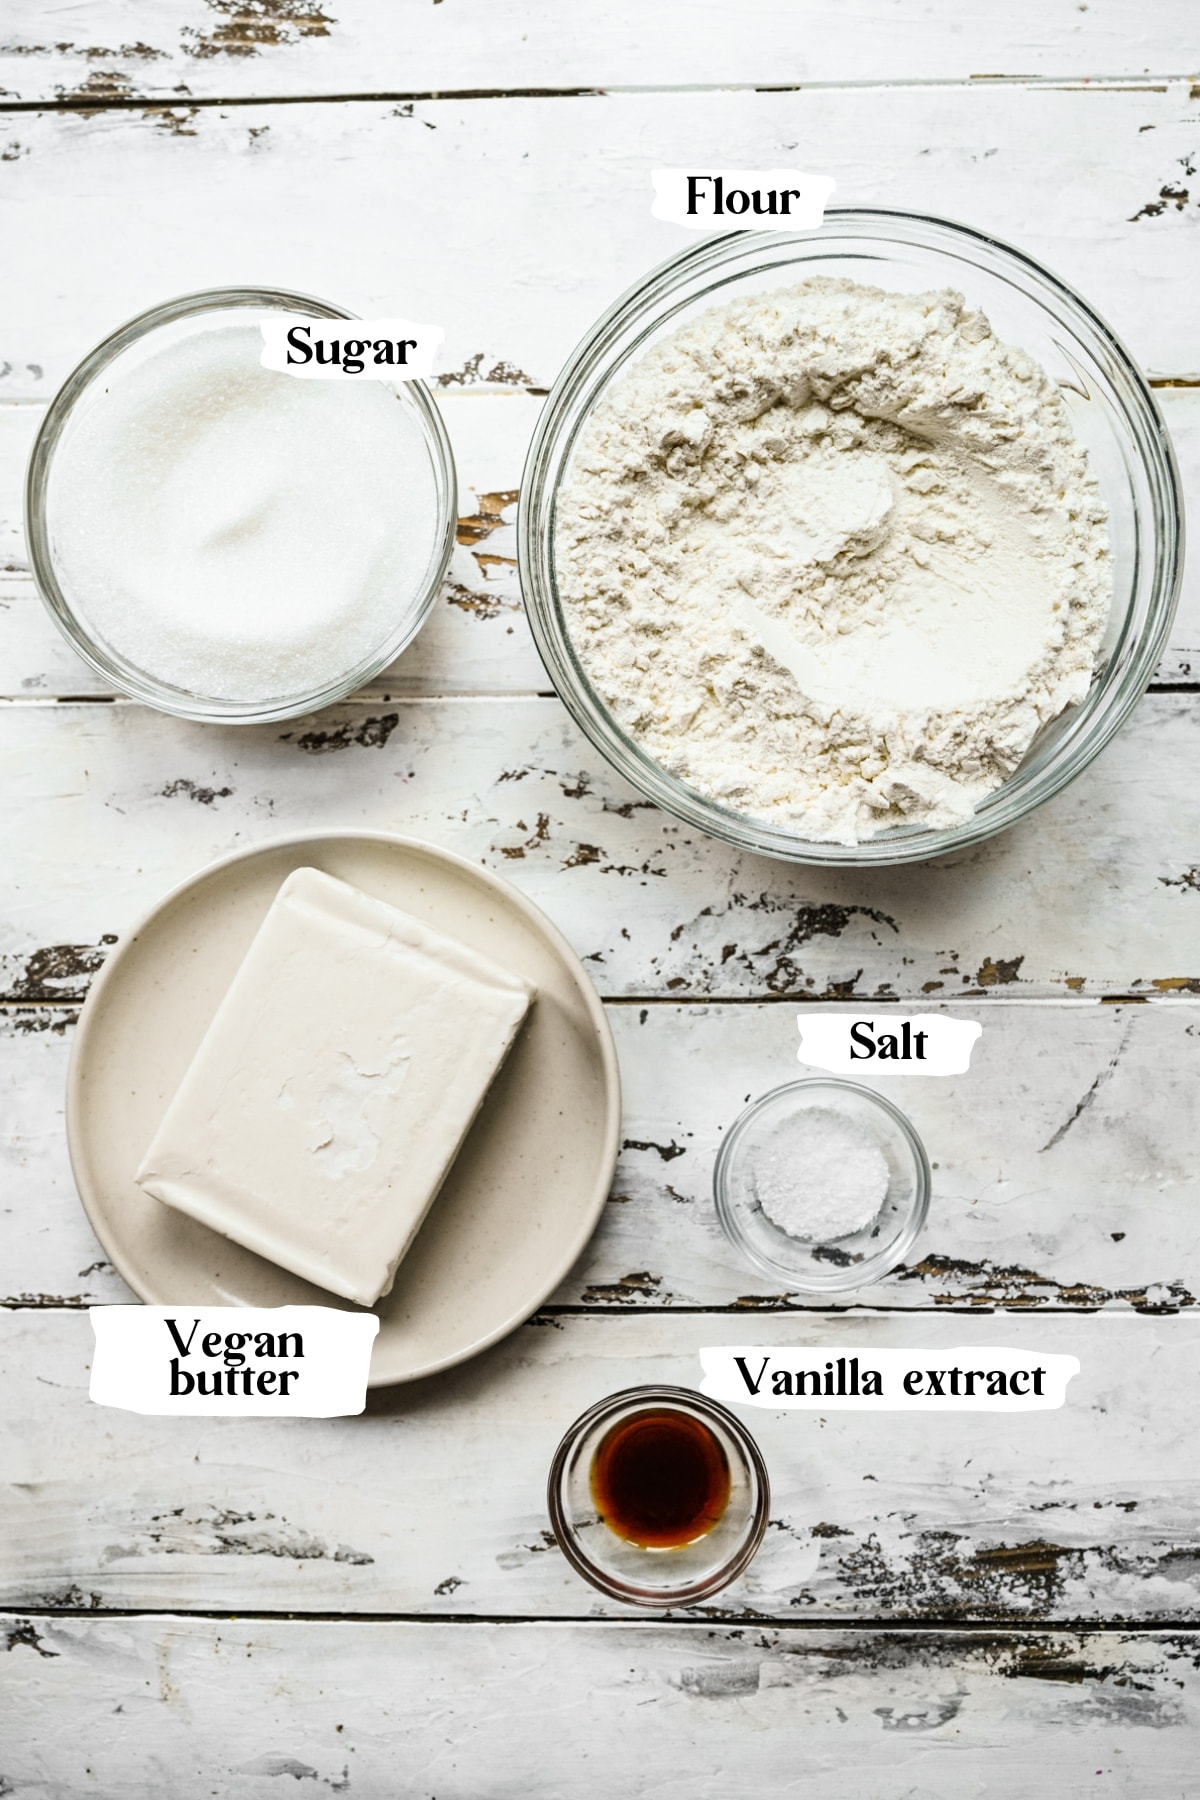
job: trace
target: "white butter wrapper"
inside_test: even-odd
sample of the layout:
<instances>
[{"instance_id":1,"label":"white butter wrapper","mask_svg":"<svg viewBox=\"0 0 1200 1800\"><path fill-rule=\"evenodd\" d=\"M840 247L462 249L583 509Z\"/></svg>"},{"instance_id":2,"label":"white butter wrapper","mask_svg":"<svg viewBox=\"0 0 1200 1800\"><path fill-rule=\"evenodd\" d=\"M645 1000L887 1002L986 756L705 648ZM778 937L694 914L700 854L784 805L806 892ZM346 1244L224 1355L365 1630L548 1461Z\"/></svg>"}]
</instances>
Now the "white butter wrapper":
<instances>
[{"instance_id":1,"label":"white butter wrapper","mask_svg":"<svg viewBox=\"0 0 1200 1800\"><path fill-rule=\"evenodd\" d=\"M374 1315L316 1306L266 1308L113 1305L88 1308L96 1342L88 1396L94 1403L148 1415L337 1417L361 1414L364 1407L373 1344L380 1322Z\"/></svg>"},{"instance_id":2,"label":"white butter wrapper","mask_svg":"<svg viewBox=\"0 0 1200 1800\"><path fill-rule=\"evenodd\" d=\"M299 868L286 878L252 942L134 1175L145 1192L319 1287L369 1307L385 1293L457 1155L535 997L530 983L404 912L314 868Z\"/></svg>"},{"instance_id":3,"label":"white butter wrapper","mask_svg":"<svg viewBox=\"0 0 1200 1800\"><path fill-rule=\"evenodd\" d=\"M972 1049L984 1030L978 1021L947 1017L943 1014L896 1015L882 1009L872 1013L804 1013L797 1016L801 1041L796 1057L801 1063L840 1075L860 1075L870 1071L898 1070L906 1075L945 1076L968 1073ZM867 1054L867 1044L874 1045L874 1054Z\"/></svg>"}]
</instances>

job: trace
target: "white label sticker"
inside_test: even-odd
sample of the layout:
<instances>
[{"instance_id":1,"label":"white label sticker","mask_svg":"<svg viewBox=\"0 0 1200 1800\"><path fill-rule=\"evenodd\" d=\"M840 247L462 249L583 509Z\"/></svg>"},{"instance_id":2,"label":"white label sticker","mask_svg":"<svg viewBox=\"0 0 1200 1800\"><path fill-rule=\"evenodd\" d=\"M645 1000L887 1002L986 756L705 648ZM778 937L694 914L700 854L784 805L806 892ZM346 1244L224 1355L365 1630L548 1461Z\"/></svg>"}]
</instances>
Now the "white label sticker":
<instances>
[{"instance_id":1,"label":"white label sticker","mask_svg":"<svg viewBox=\"0 0 1200 1800\"><path fill-rule=\"evenodd\" d=\"M704 170L694 169L658 169L651 172L656 196L651 209L653 217L697 230L726 229L767 230L814 229L821 225L826 205L837 184L832 177L808 175L795 170Z\"/></svg>"},{"instance_id":2,"label":"white label sticker","mask_svg":"<svg viewBox=\"0 0 1200 1800\"><path fill-rule=\"evenodd\" d=\"M978 1022L933 1014L902 1016L885 1013L863 1014L837 1013L798 1015L801 1043L796 1056L801 1063L834 1073L849 1074L873 1068L902 1067L906 1074L943 1076L967 1073L972 1050L984 1027Z\"/></svg>"},{"instance_id":3,"label":"white label sticker","mask_svg":"<svg viewBox=\"0 0 1200 1800\"><path fill-rule=\"evenodd\" d=\"M361 1414L364 1407L372 1344L380 1328L377 1316L318 1306L290 1306L274 1309L212 1307L112 1305L88 1308L96 1339L89 1393L92 1402L144 1414L327 1417Z\"/></svg>"},{"instance_id":4,"label":"white label sticker","mask_svg":"<svg viewBox=\"0 0 1200 1800\"><path fill-rule=\"evenodd\" d=\"M383 379L392 381L428 378L445 336L444 328L393 318L376 320L308 318L288 314L266 316L259 321L264 344L260 359L261 367L307 379Z\"/></svg>"},{"instance_id":5,"label":"white label sticker","mask_svg":"<svg viewBox=\"0 0 1200 1800\"><path fill-rule=\"evenodd\" d=\"M976 1411L1024 1412L1059 1409L1065 1401L1067 1384L1081 1369L1075 1356L999 1347L960 1347L949 1349L844 1349L833 1355L828 1349L777 1349L761 1346L710 1346L699 1351L704 1374L700 1392L722 1402L773 1409L901 1411Z\"/></svg>"}]
</instances>

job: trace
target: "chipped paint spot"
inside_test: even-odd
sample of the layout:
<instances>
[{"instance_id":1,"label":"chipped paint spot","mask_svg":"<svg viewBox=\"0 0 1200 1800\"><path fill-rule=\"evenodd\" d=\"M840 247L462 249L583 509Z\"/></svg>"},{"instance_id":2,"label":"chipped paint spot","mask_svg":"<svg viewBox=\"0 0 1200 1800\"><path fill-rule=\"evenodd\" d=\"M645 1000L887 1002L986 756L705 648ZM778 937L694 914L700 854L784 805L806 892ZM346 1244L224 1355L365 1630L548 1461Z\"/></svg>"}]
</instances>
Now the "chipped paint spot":
<instances>
[{"instance_id":1,"label":"chipped paint spot","mask_svg":"<svg viewBox=\"0 0 1200 1800\"><path fill-rule=\"evenodd\" d=\"M880 1719L884 1731L921 1732L935 1729L953 1720L961 1710L962 1700L956 1697L919 1705L900 1711L892 1707L878 1707L873 1710Z\"/></svg>"},{"instance_id":2,"label":"chipped paint spot","mask_svg":"<svg viewBox=\"0 0 1200 1800\"><path fill-rule=\"evenodd\" d=\"M77 1019L76 1010L50 1011L40 1006L18 1007L0 1010L0 1035L19 1036L28 1036L51 1033L62 1038Z\"/></svg>"},{"instance_id":3,"label":"chipped paint spot","mask_svg":"<svg viewBox=\"0 0 1200 1800\"><path fill-rule=\"evenodd\" d=\"M661 1285L662 1277L643 1271L625 1275L615 1282L604 1284L595 1284L586 1288L581 1295L581 1304L632 1304L639 1298L655 1298Z\"/></svg>"},{"instance_id":4,"label":"chipped paint spot","mask_svg":"<svg viewBox=\"0 0 1200 1800\"><path fill-rule=\"evenodd\" d=\"M480 542L496 530L501 528L507 523L503 516L504 511L515 504L518 498L518 489L481 493L477 495L478 509L475 514L459 517L457 522L456 541L462 546L471 546Z\"/></svg>"},{"instance_id":5,"label":"chipped paint spot","mask_svg":"<svg viewBox=\"0 0 1200 1800\"><path fill-rule=\"evenodd\" d=\"M1021 1310L1060 1304L1094 1310L1123 1304L1150 1314L1169 1314L1196 1306L1196 1297L1179 1281L1148 1283L1139 1287L1108 1289L1089 1283L1060 1281L1020 1265L999 1265L985 1259L974 1262L931 1252L914 1265L905 1265L894 1272L894 1278L903 1281L946 1282L948 1291L932 1294L934 1305L993 1307Z\"/></svg>"},{"instance_id":6,"label":"chipped paint spot","mask_svg":"<svg viewBox=\"0 0 1200 1800\"><path fill-rule=\"evenodd\" d=\"M524 1567L532 1556L558 1549L557 1540L551 1531L543 1529L537 1541L522 1544L510 1551L500 1553L496 1558L497 1566L505 1571Z\"/></svg>"},{"instance_id":7,"label":"chipped paint spot","mask_svg":"<svg viewBox=\"0 0 1200 1800\"><path fill-rule=\"evenodd\" d=\"M486 353L480 352L468 358L457 369L440 373L433 384L439 387L470 387L482 385L497 385L523 388L534 394L547 391L534 386L533 378L505 359L496 359L485 369Z\"/></svg>"},{"instance_id":8,"label":"chipped paint spot","mask_svg":"<svg viewBox=\"0 0 1200 1800\"><path fill-rule=\"evenodd\" d=\"M514 571L518 568L517 558L473 549L471 553L485 580L496 579L503 580L509 571Z\"/></svg>"},{"instance_id":9,"label":"chipped paint spot","mask_svg":"<svg viewBox=\"0 0 1200 1800\"><path fill-rule=\"evenodd\" d=\"M68 103L85 118L91 117L103 110L107 103L132 98L134 90L130 79L120 70L91 69L80 86L70 90L60 87L56 90L60 100Z\"/></svg>"},{"instance_id":10,"label":"chipped paint spot","mask_svg":"<svg viewBox=\"0 0 1200 1800\"><path fill-rule=\"evenodd\" d=\"M5 1649L8 1653L18 1647L25 1647L34 1651L41 1658L52 1658L60 1655L57 1651L47 1648L31 1621L27 1620L7 1629L5 1636Z\"/></svg>"},{"instance_id":11,"label":"chipped paint spot","mask_svg":"<svg viewBox=\"0 0 1200 1800\"><path fill-rule=\"evenodd\" d=\"M185 26L181 34L186 52L198 60L223 55L243 58L257 55L263 48L281 48L313 38L327 37L336 21L312 0L204 0L219 22L206 32Z\"/></svg>"},{"instance_id":12,"label":"chipped paint spot","mask_svg":"<svg viewBox=\"0 0 1200 1800\"><path fill-rule=\"evenodd\" d=\"M183 794L202 806L212 806L217 799L231 797L234 791L228 786L217 789L199 785L187 778L178 778L166 784L159 792L160 797L173 797Z\"/></svg>"},{"instance_id":13,"label":"chipped paint spot","mask_svg":"<svg viewBox=\"0 0 1200 1800\"><path fill-rule=\"evenodd\" d=\"M1020 968L1025 960L1023 954L1010 959L995 959L987 956L976 973L976 982L981 987L1010 984L1017 981Z\"/></svg>"},{"instance_id":14,"label":"chipped paint spot","mask_svg":"<svg viewBox=\"0 0 1200 1800\"><path fill-rule=\"evenodd\" d=\"M153 1514L139 1534L151 1553L165 1555L264 1556L301 1561L324 1561L357 1566L370 1566L375 1560L369 1553L341 1544L334 1544L277 1518L273 1512L244 1513L204 1504ZM118 1561L145 1553L136 1541L133 1546L115 1546L110 1560Z\"/></svg>"},{"instance_id":15,"label":"chipped paint spot","mask_svg":"<svg viewBox=\"0 0 1200 1800\"><path fill-rule=\"evenodd\" d=\"M86 996L92 977L104 963L108 947L117 941L115 935L105 934L97 945L79 944L62 944L45 947L32 953L8 990L0 996L2 1002L81 1002Z\"/></svg>"},{"instance_id":16,"label":"chipped paint spot","mask_svg":"<svg viewBox=\"0 0 1200 1800\"><path fill-rule=\"evenodd\" d=\"M520 597L472 589L459 582L447 583L446 592L447 603L478 618L491 619L503 613L516 613L521 611Z\"/></svg>"},{"instance_id":17,"label":"chipped paint spot","mask_svg":"<svg viewBox=\"0 0 1200 1800\"><path fill-rule=\"evenodd\" d=\"M200 109L195 106L182 106L161 105L143 107L141 116L169 134L179 137L195 137L197 133L194 122L199 116Z\"/></svg>"},{"instance_id":18,"label":"chipped paint spot","mask_svg":"<svg viewBox=\"0 0 1200 1800\"><path fill-rule=\"evenodd\" d=\"M1144 218L1160 217L1173 208L1177 212L1182 212L1187 208L1190 198L1189 190L1180 184L1177 178L1171 178L1161 186L1157 197L1143 206L1130 218L1129 222L1137 222ZM1196 164L1192 154L1187 154L1178 159L1178 164L1187 178L1196 174Z\"/></svg>"},{"instance_id":19,"label":"chipped paint spot","mask_svg":"<svg viewBox=\"0 0 1200 1800\"><path fill-rule=\"evenodd\" d=\"M76 1584L72 1584L57 1593L45 1596L42 1603L47 1609L78 1612L96 1612L102 1608L102 1597L96 1590L85 1594Z\"/></svg>"},{"instance_id":20,"label":"chipped paint spot","mask_svg":"<svg viewBox=\"0 0 1200 1800\"><path fill-rule=\"evenodd\" d=\"M611 813L629 821L636 810L659 810L654 802L646 800L631 800L618 803L605 798L602 802L602 810L606 813Z\"/></svg>"},{"instance_id":21,"label":"chipped paint spot","mask_svg":"<svg viewBox=\"0 0 1200 1800\"><path fill-rule=\"evenodd\" d=\"M672 928L670 942L695 940L696 946L688 974L674 976L667 987L688 989L697 996L713 990L719 970L736 961L747 976L774 994L811 1002L853 999L864 972L860 966L840 979L827 978L819 990L814 976L807 974L797 954L805 945L819 938L836 939L849 931L867 929L875 944L881 943L880 930L900 935L899 922L875 907L797 901L763 893L753 896L736 891L722 908L707 904L697 915ZM746 929L712 952L720 961L710 961L700 946L723 923L727 926L745 915L764 915L771 919L773 935L764 942L746 944ZM604 810L628 816L634 807L649 803L629 802L617 806L605 803ZM641 874L664 874L664 870L643 865ZM639 872L616 866L610 872L623 874Z\"/></svg>"},{"instance_id":22,"label":"chipped paint spot","mask_svg":"<svg viewBox=\"0 0 1200 1800\"><path fill-rule=\"evenodd\" d=\"M1166 184L1160 188L1158 198L1154 201L1146 204L1130 218L1129 222L1137 222L1143 218L1161 216L1172 204L1177 211L1183 211L1191 198L1187 188Z\"/></svg>"},{"instance_id":23,"label":"chipped paint spot","mask_svg":"<svg viewBox=\"0 0 1200 1800\"><path fill-rule=\"evenodd\" d=\"M399 714L394 712L364 719L356 725L352 720L331 729L316 729L297 736L292 732L281 733L279 741L295 741L297 748L307 754L316 755L340 751L353 745L370 748L383 748L399 723Z\"/></svg>"},{"instance_id":24,"label":"chipped paint spot","mask_svg":"<svg viewBox=\"0 0 1200 1800\"><path fill-rule=\"evenodd\" d=\"M84 1310L91 1304L91 1296L85 1294L68 1295L26 1291L18 1294L7 1296L1 1301L0 1305L13 1310L24 1309L57 1311L62 1310Z\"/></svg>"},{"instance_id":25,"label":"chipped paint spot","mask_svg":"<svg viewBox=\"0 0 1200 1800\"><path fill-rule=\"evenodd\" d=\"M622 1150L647 1151L655 1151L663 1161L668 1162L686 1153L686 1147L677 1144L673 1138L667 1146L654 1141L623 1140Z\"/></svg>"},{"instance_id":26,"label":"chipped paint spot","mask_svg":"<svg viewBox=\"0 0 1200 1800\"><path fill-rule=\"evenodd\" d=\"M500 846L500 854L510 860L523 859L529 850L534 850L548 841L550 834L550 826L549 815L543 812L538 814L536 824L532 834L521 844L513 846ZM528 833L529 828L525 820L517 820L515 829Z\"/></svg>"},{"instance_id":27,"label":"chipped paint spot","mask_svg":"<svg viewBox=\"0 0 1200 1800\"><path fill-rule=\"evenodd\" d=\"M844 1581L855 1598L897 1618L913 1618L932 1611L946 1618L993 1618L1048 1615L1061 1594L1067 1575L1082 1576L1087 1557L1097 1553L1037 1540L1029 1544L971 1549L967 1537L950 1530L923 1530L904 1536L902 1551L886 1553L873 1532L857 1548L843 1552L836 1560Z\"/></svg>"}]
</instances>

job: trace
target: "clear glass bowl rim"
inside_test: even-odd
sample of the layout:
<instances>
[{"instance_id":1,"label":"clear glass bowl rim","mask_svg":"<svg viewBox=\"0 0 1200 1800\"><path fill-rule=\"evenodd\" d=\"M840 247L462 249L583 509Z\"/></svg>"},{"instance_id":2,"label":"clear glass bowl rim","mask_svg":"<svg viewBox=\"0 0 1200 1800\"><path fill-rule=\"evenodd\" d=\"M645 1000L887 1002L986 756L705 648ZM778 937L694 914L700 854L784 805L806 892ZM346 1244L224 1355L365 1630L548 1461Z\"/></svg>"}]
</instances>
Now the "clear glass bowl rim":
<instances>
[{"instance_id":1,"label":"clear glass bowl rim","mask_svg":"<svg viewBox=\"0 0 1200 1800\"><path fill-rule=\"evenodd\" d=\"M590 329L565 363L536 424L522 475L517 525L521 588L533 636L549 677L576 723L609 763L645 796L695 829L744 850L806 865L885 866L923 861L984 841L1057 795L1088 766L1127 720L1151 680L1164 650L1178 601L1184 550L1183 499L1173 446L1152 391L1121 339L1071 286L1022 250L985 231L942 217L891 208L827 209L822 227L808 232L722 232L665 258L624 292ZM837 236L955 254L1002 277L1057 318L1042 291L1071 317L1071 327L1095 354L1110 358L1124 428L1133 442L1149 488L1154 565L1144 623L1131 649L1128 612L1105 671L1073 718L1065 745L1022 782L1020 770L958 826L906 828L852 845L819 843L710 801L660 767L617 723L592 688L571 643L552 575L555 489L587 414L586 393L622 335L646 319L630 351L694 295L689 284L762 248L765 265L779 262L772 252ZM686 296L671 309L665 303L683 290Z\"/></svg>"},{"instance_id":2,"label":"clear glass bowl rim","mask_svg":"<svg viewBox=\"0 0 1200 1800\"><path fill-rule=\"evenodd\" d=\"M713 1192L716 1215L728 1241L758 1272L785 1278L791 1291L818 1294L853 1292L890 1273L902 1260L925 1226L931 1197L932 1171L923 1142L905 1112L884 1096L860 1084L835 1076L806 1078L781 1084L752 1101L736 1119L719 1146L713 1173ZM805 1091L815 1094L820 1091L850 1092L881 1110L900 1128L914 1161L914 1192L907 1219L887 1247L849 1267L834 1267L819 1279L802 1276L786 1265L771 1258L747 1240L729 1196L729 1167L735 1147L762 1111L782 1095Z\"/></svg>"},{"instance_id":3,"label":"clear glass bowl rim","mask_svg":"<svg viewBox=\"0 0 1200 1800\"><path fill-rule=\"evenodd\" d=\"M577 1573L610 1598L657 1610L693 1604L710 1597L736 1579L754 1558L765 1534L770 1506L770 1483L765 1461L753 1436L729 1409L697 1391L680 1386L655 1384L624 1389L600 1399L579 1416L564 1434L554 1455L547 1483L547 1507L554 1534L565 1557ZM671 1589L647 1590L621 1580L589 1559L564 1509L562 1499L563 1484L576 1446L592 1431L631 1407L657 1405L678 1410L707 1422L715 1420L737 1443L754 1475L757 1497L747 1534L730 1557L706 1577Z\"/></svg>"},{"instance_id":4,"label":"clear glass bowl rim","mask_svg":"<svg viewBox=\"0 0 1200 1800\"><path fill-rule=\"evenodd\" d=\"M112 331L77 364L58 389L39 428L28 463L25 487L25 532L35 584L49 615L74 649L105 681L136 700L190 721L259 724L301 716L346 697L385 668L416 637L437 598L455 542L457 506L456 469L447 430L427 385L419 380L407 383L425 429L439 502L435 550L426 582L405 622L369 657L320 689L268 703L210 700L158 682L110 653L92 637L63 592L55 572L46 519L46 496L55 450L77 402L106 367L120 354L156 329L206 312L238 309L279 310L332 319L352 319L358 315L316 297L282 288L230 286L193 291L146 309Z\"/></svg>"}]
</instances>

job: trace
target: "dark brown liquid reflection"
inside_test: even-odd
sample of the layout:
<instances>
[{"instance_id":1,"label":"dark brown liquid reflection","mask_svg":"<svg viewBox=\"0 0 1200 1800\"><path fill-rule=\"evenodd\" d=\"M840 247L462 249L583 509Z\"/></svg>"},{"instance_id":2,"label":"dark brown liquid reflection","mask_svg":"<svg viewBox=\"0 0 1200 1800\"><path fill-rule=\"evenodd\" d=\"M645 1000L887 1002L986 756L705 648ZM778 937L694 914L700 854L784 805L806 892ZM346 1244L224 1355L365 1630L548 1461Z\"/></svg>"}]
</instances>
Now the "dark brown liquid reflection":
<instances>
[{"instance_id":1,"label":"dark brown liquid reflection","mask_svg":"<svg viewBox=\"0 0 1200 1800\"><path fill-rule=\"evenodd\" d=\"M711 1531L723 1514L730 1498L731 1474L725 1451L713 1431L701 1420L674 1410L646 1409L622 1419L607 1432L594 1454L591 1471L591 1490L596 1509L606 1525L619 1537L644 1548L682 1547Z\"/></svg>"}]
</instances>

